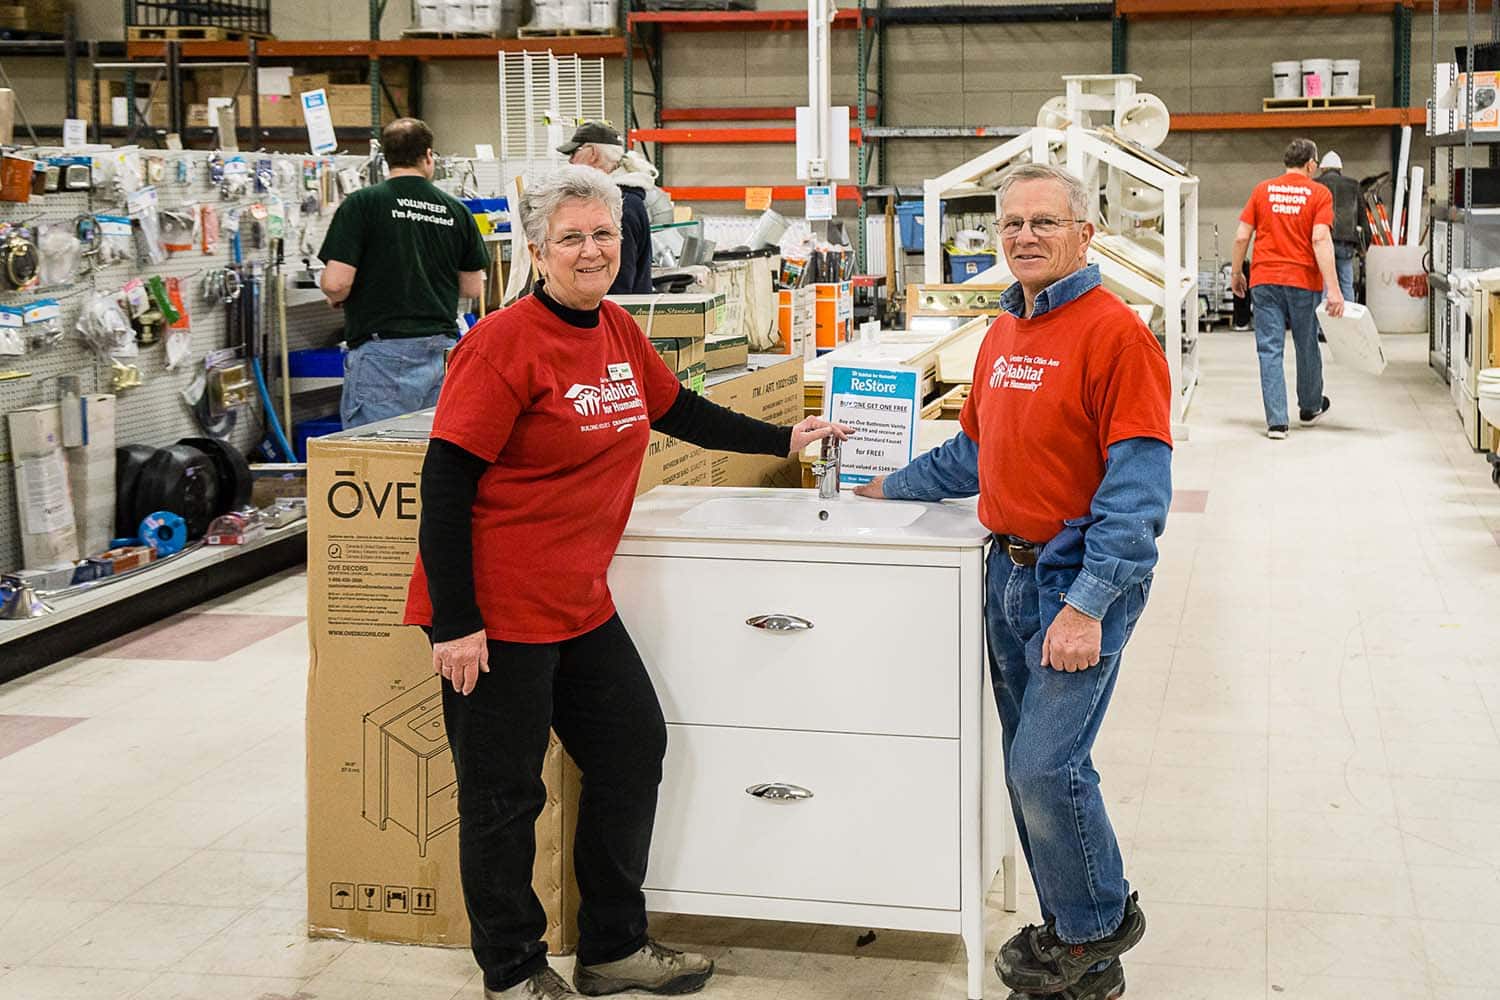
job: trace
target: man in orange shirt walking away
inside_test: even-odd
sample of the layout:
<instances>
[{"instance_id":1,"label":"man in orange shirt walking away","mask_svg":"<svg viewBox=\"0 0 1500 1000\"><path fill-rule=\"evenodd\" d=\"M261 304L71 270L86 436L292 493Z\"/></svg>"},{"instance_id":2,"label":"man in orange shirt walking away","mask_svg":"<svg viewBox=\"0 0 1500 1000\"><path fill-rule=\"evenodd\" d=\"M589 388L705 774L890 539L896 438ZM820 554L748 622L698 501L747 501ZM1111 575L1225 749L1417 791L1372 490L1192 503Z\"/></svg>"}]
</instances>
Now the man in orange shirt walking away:
<instances>
[{"instance_id":1,"label":"man in orange shirt walking away","mask_svg":"<svg viewBox=\"0 0 1500 1000\"><path fill-rule=\"evenodd\" d=\"M1171 494L1170 378L1166 356L1156 338L1127 305L1102 286L1098 267L1087 263L1094 197L1077 178L1050 165L1026 164L1009 169L997 187L999 237L1015 282L1001 295L1002 312L984 337L957 437L898 471L857 489L864 496L915 501L979 495L979 520L993 533L986 573L985 618L992 682L1003 732L1005 776L1019 839L1036 888L1043 924L1025 927L1002 946L994 964L1014 1000L1115 1000L1126 988L1120 956L1142 938L1146 920L1128 881L1090 754L1117 680L1124 648L1146 603Z\"/></svg>"},{"instance_id":2,"label":"man in orange shirt walking away","mask_svg":"<svg viewBox=\"0 0 1500 1000\"><path fill-rule=\"evenodd\" d=\"M1334 220L1333 200L1328 188L1312 180L1318 154L1313 141L1299 138L1287 146L1283 157L1286 173L1258 184L1241 214L1234 244L1231 287L1236 296L1250 294L1268 438L1276 440L1286 439L1289 427L1284 361L1286 332L1290 327L1296 358L1296 386L1300 422L1307 427L1318 422L1332 405L1323 391L1322 363L1315 312L1323 289L1330 317L1342 316L1345 301L1338 282L1331 230ZM1248 283L1242 269L1253 235L1254 247Z\"/></svg>"}]
</instances>

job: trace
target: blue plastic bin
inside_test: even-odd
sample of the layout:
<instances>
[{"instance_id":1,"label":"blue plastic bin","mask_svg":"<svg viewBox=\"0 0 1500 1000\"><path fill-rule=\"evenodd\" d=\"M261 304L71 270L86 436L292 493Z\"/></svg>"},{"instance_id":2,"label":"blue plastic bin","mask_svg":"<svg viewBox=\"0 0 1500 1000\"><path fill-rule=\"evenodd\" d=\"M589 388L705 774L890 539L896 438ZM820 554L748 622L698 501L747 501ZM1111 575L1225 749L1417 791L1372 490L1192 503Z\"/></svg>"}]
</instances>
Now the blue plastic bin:
<instances>
[{"instance_id":1,"label":"blue plastic bin","mask_svg":"<svg viewBox=\"0 0 1500 1000\"><path fill-rule=\"evenodd\" d=\"M965 282L994 265L996 261L996 255L992 252L966 255L949 255L949 282L956 284Z\"/></svg>"},{"instance_id":2,"label":"blue plastic bin","mask_svg":"<svg viewBox=\"0 0 1500 1000\"><path fill-rule=\"evenodd\" d=\"M333 347L304 349L290 352L288 356L288 371L291 378L342 378L344 374L344 353L342 347Z\"/></svg>"},{"instance_id":3,"label":"blue plastic bin","mask_svg":"<svg viewBox=\"0 0 1500 1000\"><path fill-rule=\"evenodd\" d=\"M907 250L923 250L925 233L925 202L921 201L898 202L897 211L902 247ZM939 223L940 228L942 219L940 214Z\"/></svg>"},{"instance_id":4,"label":"blue plastic bin","mask_svg":"<svg viewBox=\"0 0 1500 1000\"><path fill-rule=\"evenodd\" d=\"M297 422L294 428L293 445L297 461L307 462L307 439L339 432L343 430L340 415L336 413Z\"/></svg>"}]
</instances>

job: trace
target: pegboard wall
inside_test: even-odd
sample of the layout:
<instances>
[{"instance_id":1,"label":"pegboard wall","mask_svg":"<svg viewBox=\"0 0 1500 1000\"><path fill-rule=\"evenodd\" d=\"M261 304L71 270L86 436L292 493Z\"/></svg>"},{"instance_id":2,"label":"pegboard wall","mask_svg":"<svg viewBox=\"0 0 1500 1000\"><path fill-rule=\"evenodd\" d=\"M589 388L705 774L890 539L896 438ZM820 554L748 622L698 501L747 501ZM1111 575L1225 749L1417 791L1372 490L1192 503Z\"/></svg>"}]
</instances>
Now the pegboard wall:
<instances>
[{"instance_id":1,"label":"pegboard wall","mask_svg":"<svg viewBox=\"0 0 1500 1000\"><path fill-rule=\"evenodd\" d=\"M65 335L60 343L20 356L0 356L0 368L31 373L27 378L0 382L0 412L57 401L59 375L79 375L84 392L111 392L111 365L76 335L76 322L85 303L96 293L114 293L135 277L179 278L191 325L191 354L173 371L167 371L164 345L141 346L137 357L128 360L141 372L142 385L116 392L116 445L139 443L161 447L202 432L183 394L203 371L205 354L230 345L225 305L205 295L205 277L231 263L230 216L252 219L254 206L281 202L285 216L283 269L289 286L286 331L288 350L337 345L342 337L342 314L328 307L316 290L293 288L295 276L317 252L337 206L336 198L304 214L303 163L318 162L335 172L360 171L367 157L312 158L291 154L242 154L254 175L256 160L273 161L271 190L249 188L243 195L227 199L210 173L209 152L144 151L129 149L95 154L95 189L33 196L29 203L0 202L0 222L31 227L76 221L80 216L126 215L125 195L114 173L139 168L156 189L159 210L191 213L196 204L213 205L223 232L210 254L197 245L155 264L138 258L81 271L67 283L15 292L0 280L0 305L22 305L50 297L60 302ZM22 560L8 424L0 419L0 572L19 567ZM497 161L444 160L437 183L452 193L467 197L500 197L500 169ZM264 436L264 414L258 399L240 412L229 440L249 454ZM293 421L337 411L339 391L335 388L293 397ZM271 260L270 239L250 239L254 227L247 222L241 230L243 261L263 275ZM281 406L279 347L265 360L272 399ZM272 296L262 293L262 323L271 330ZM37 156L62 155L62 150L39 150Z\"/></svg>"}]
</instances>

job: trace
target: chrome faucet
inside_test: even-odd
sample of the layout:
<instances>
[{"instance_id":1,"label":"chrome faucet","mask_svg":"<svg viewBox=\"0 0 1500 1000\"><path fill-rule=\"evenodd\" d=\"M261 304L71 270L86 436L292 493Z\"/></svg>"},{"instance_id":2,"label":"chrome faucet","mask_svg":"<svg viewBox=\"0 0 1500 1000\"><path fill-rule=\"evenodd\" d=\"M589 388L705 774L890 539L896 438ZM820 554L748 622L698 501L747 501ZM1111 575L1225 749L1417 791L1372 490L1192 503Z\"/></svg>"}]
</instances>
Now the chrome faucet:
<instances>
[{"instance_id":1,"label":"chrome faucet","mask_svg":"<svg viewBox=\"0 0 1500 1000\"><path fill-rule=\"evenodd\" d=\"M840 494L841 464L841 442L833 434L823 439L821 444L820 461L814 465L814 473L818 478L818 494L820 499L837 499Z\"/></svg>"}]
</instances>

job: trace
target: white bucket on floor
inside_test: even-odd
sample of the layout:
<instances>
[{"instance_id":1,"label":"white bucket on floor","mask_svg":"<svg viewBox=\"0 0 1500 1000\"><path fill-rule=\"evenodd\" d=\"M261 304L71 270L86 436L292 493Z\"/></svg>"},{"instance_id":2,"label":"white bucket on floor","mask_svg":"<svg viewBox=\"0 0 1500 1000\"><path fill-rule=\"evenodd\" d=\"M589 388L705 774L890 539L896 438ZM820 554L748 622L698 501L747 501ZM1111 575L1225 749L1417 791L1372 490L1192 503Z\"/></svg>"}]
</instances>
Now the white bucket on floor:
<instances>
[{"instance_id":1,"label":"white bucket on floor","mask_svg":"<svg viewBox=\"0 0 1500 1000\"><path fill-rule=\"evenodd\" d=\"M1299 61L1287 61L1273 62L1271 66L1273 79L1273 97L1278 99L1287 98L1296 98L1302 96L1301 65Z\"/></svg>"},{"instance_id":2,"label":"white bucket on floor","mask_svg":"<svg viewBox=\"0 0 1500 1000\"><path fill-rule=\"evenodd\" d=\"M1305 59L1300 62L1302 81L1302 97L1326 97L1332 94L1333 61L1329 59Z\"/></svg>"},{"instance_id":3,"label":"white bucket on floor","mask_svg":"<svg viewBox=\"0 0 1500 1000\"><path fill-rule=\"evenodd\" d=\"M1347 60L1334 60L1332 68L1332 96L1356 96L1359 92L1360 59L1349 59Z\"/></svg>"},{"instance_id":4,"label":"white bucket on floor","mask_svg":"<svg viewBox=\"0 0 1500 1000\"><path fill-rule=\"evenodd\" d=\"M1366 256L1367 293L1366 299L1378 329L1385 334L1426 333L1428 329L1428 287L1423 258L1426 248L1422 246L1393 246L1371 245Z\"/></svg>"}]
</instances>

